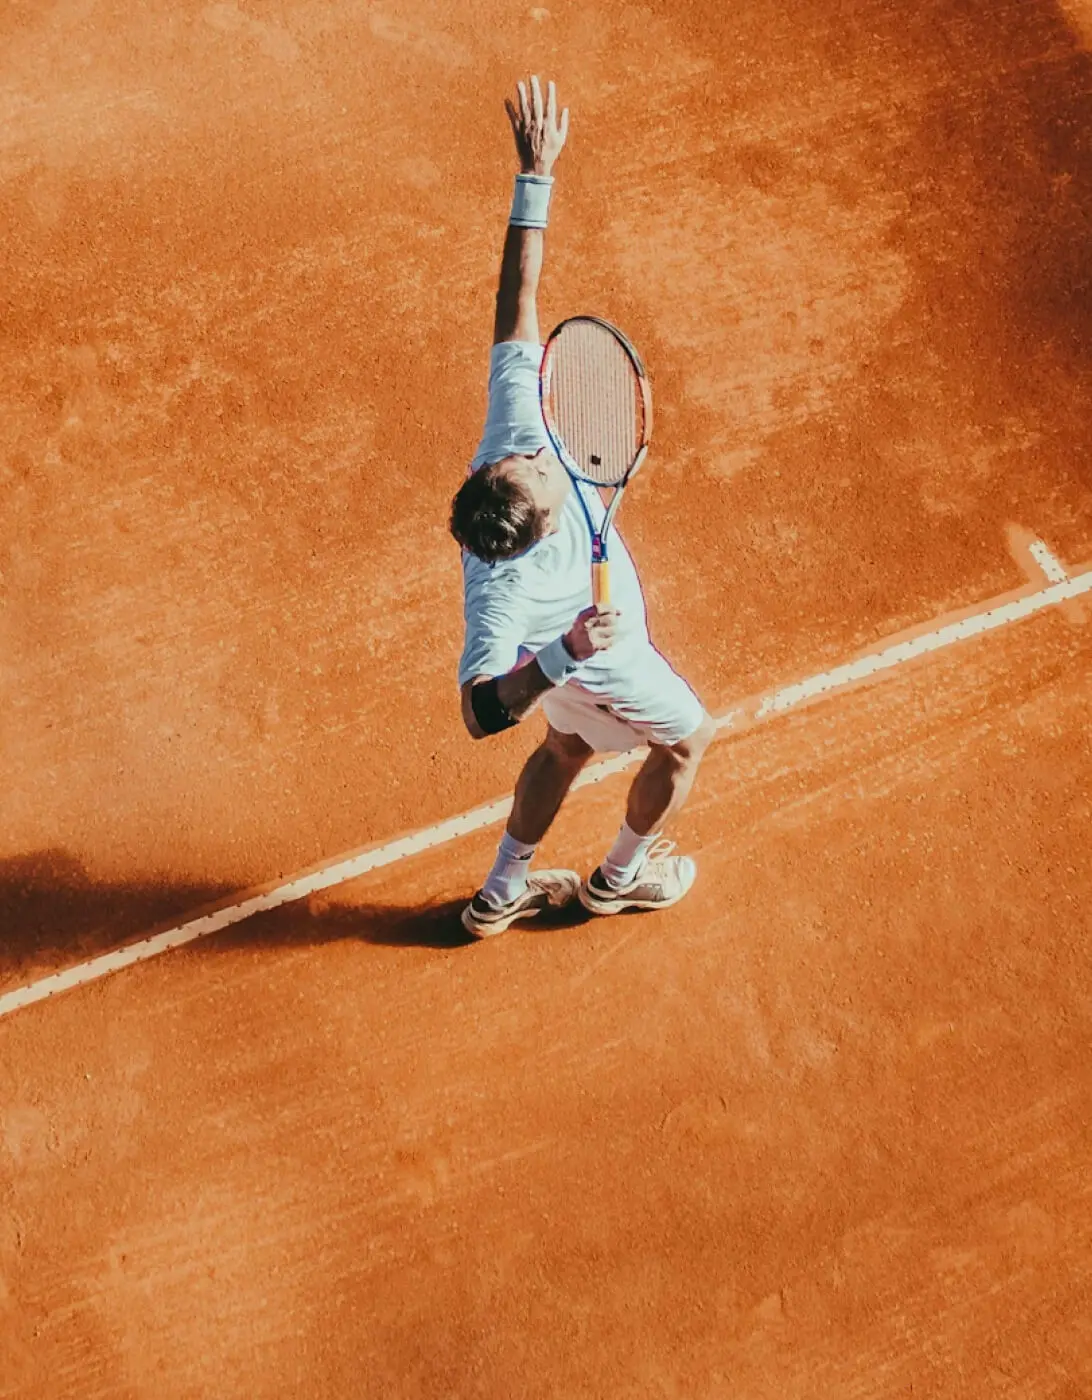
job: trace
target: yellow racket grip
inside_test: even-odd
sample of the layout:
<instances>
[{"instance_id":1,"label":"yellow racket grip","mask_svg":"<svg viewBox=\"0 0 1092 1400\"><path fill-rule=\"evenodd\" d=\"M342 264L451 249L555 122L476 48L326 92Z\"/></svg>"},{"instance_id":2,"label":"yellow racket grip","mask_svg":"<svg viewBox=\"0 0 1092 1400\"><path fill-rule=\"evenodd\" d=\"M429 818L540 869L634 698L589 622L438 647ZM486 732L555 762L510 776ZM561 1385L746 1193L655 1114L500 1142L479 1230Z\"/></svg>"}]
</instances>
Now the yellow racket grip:
<instances>
[{"instance_id":1,"label":"yellow racket grip","mask_svg":"<svg viewBox=\"0 0 1092 1400\"><path fill-rule=\"evenodd\" d=\"M593 602L597 608L609 608L611 603L610 580L610 568L608 560L592 563Z\"/></svg>"}]
</instances>

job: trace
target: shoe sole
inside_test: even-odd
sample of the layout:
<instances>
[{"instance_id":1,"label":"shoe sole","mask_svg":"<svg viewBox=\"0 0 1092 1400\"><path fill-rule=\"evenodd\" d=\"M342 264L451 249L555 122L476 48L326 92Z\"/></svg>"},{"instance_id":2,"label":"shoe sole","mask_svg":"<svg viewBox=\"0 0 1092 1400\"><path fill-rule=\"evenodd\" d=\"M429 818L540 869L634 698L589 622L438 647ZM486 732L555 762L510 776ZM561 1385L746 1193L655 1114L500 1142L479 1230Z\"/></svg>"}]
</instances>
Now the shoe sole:
<instances>
[{"instance_id":1,"label":"shoe sole","mask_svg":"<svg viewBox=\"0 0 1092 1400\"><path fill-rule=\"evenodd\" d=\"M670 908L682 900L690 891L693 882L684 890L668 899L656 900L646 900L628 899L623 896L612 899L602 899L585 886L581 887L578 896L581 905L589 912L596 915L607 915L622 912L629 909L644 911Z\"/></svg>"},{"instance_id":2,"label":"shoe sole","mask_svg":"<svg viewBox=\"0 0 1092 1400\"><path fill-rule=\"evenodd\" d=\"M504 932L517 920L538 916L543 910L543 906L521 909L497 920L484 923L476 921L469 905L462 911L461 920L463 928L472 935L478 938L487 938Z\"/></svg>"},{"instance_id":3,"label":"shoe sole","mask_svg":"<svg viewBox=\"0 0 1092 1400\"><path fill-rule=\"evenodd\" d=\"M474 917L472 904L465 906L461 915L461 924L466 931L476 938L487 938L504 932L516 921L535 917L546 911L558 912L570 906L579 895L578 885L567 898L556 903L547 899L546 903L536 906L519 909L494 921L480 922Z\"/></svg>"}]
</instances>

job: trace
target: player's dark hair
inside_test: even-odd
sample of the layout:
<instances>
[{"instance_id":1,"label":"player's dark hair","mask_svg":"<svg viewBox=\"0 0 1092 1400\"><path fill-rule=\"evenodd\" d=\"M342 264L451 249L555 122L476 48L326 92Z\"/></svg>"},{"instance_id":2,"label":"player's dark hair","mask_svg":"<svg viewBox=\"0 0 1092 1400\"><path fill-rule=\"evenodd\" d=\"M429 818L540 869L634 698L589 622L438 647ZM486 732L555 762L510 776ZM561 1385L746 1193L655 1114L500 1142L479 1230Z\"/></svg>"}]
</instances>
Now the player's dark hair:
<instances>
[{"instance_id":1,"label":"player's dark hair","mask_svg":"<svg viewBox=\"0 0 1092 1400\"><path fill-rule=\"evenodd\" d=\"M493 563L519 555L544 536L548 525L548 513L537 505L526 487L503 470L503 462L483 467L469 475L453 499L450 523L451 533L460 545L484 562Z\"/></svg>"}]
</instances>

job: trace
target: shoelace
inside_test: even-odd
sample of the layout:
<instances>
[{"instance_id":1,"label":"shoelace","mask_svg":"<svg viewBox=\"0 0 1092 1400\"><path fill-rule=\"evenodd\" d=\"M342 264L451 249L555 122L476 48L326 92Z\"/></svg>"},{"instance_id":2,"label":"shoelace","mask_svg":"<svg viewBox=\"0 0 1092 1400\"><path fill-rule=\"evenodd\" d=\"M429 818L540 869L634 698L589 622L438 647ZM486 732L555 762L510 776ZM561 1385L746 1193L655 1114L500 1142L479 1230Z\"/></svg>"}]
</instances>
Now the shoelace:
<instances>
[{"instance_id":1,"label":"shoelace","mask_svg":"<svg viewBox=\"0 0 1092 1400\"><path fill-rule=\"evenodd\" d=\"M677 845L676 841L668 839L657 839L645 854L645 863L652 863L663 859L672 853Z\"/></svg>"},{"instance_id":2,"label":"shoelace","mask_svg":"<svg viewBox=\"0 0 1092 1400\"><path fill-rule=\"evenodd\" d=\"M657 838L645 853L644 857L636 873L625 888L632 888L634 884L640 882L652 864L665 858L673 852L677 843L671 839ZM607 888L612 888L600 872L599 877Z\"/></svg>"}]
</instances>

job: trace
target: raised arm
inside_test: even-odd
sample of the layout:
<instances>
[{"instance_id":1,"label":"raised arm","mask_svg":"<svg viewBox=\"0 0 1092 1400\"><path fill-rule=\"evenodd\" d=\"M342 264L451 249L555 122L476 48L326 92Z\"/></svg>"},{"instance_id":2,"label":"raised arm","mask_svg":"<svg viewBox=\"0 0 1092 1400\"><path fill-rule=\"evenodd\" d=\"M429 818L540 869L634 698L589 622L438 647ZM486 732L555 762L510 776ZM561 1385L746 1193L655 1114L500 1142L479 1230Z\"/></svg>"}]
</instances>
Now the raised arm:
<instances>
[{"instance_id":1,"label":"raised arm","mask_svg":"<svg viewBox=\"0 0 1092 1400\"><path fill-rule=\"evenodd\" d=\"M546 214L553 180L553 166L564 145L568 129L568 108L558 116L555 83L549 82L545 107L537 75L530 78L530 97L523 81L518 83L518 107L507 98L505 104L514 134L521 167L504 245L494 327L494 344L506 341L541 342L537 312L537 294L543 259Z\"/></svg>"}]
</instances>

